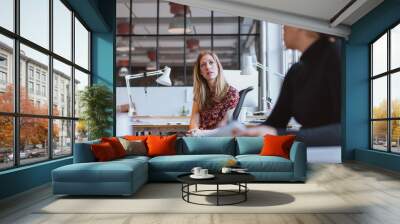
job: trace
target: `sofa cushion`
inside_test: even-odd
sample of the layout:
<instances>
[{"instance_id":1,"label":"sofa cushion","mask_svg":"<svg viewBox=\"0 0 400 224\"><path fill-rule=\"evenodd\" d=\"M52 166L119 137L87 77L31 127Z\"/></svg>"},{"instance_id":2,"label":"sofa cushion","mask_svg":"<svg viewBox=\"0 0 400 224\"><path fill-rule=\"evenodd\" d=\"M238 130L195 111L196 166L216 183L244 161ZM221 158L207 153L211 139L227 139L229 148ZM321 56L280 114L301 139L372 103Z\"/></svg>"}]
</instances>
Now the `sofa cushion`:
<instances>
[{"instance_id":1,"label":"sofa cushion","mask_svg":"<svg viewBox=\"0 0 400 224\"><path fill-rule=\"evenodd\" d=\"M253 154L259 154L263 146L263 137L237 137L236 140L237 142L236 155Z\"/></svg>"},{"instance_id":2,"label":"sofa cushion","mask_svg":"<svg viewBox=\"0 0 400 224\"><path fill-rule=\"evenodd\" d=\"M260 153L261 156L278 156L283 157L287 159L290 159L289 155L290 153L290 149L294 141L296 136L294 135L284 135L280 136L270 135L265 135L264 138L264 142L263 147Z\"/></svg>"},{"instance_id":3,"label":"sofa cushion","mask_svg":"<svg viewBox=\"0 0 400 224\"><path fill-rule=\"evenodd\" d=\"M146 143L140 140L127 140L123 138L118 138L124 148L126 152L126 155L139 155L143 156L147 155L147 149L145 144Z\"/></svg>"},{"instance_id":4,"label":"sofa cushion","mask_svg":"<svg viewBox=\"0 0 400 224\"><path fill-rule=\"evenodd\" d=\"M183 155L167 156L163 156L155 157L149 160L149 170L153 172L156 171L171 172L169 171L180 172L191 172L192 167L202 167L208 169L212 172L218 171L226 164L229 159L236 159L230 155L220 155L210 154L208 155Z\"/></svg>"},{"instance_id":5,"label":"sofa cushion","mask_svg":"<svg viewBox=\"0 0 400 224\"><path fill-rule=\"evenodd\" d=\"M117 158L118 158L111 144L107 142L103 142L98 144L93 144L91 145L91 149L97 161L101 161L100 162L113 160Z\"/></svg>"},{"instance_id":6,"label":"sofa cushion","mask_svg":"<svg viewBox=\"0 0 400 224\"><path fill-rule=\"evenodd\" d=\"M182 137L182 145L181 152L178 152L178 154L192 155L207 154L219 154L234 155L235 151L235 143L234 138L228 137Z\"/></svg>"},{"instance_id":7,"label":"sofa cushion","mask_svg":"<svg viewBox=\"0 0 400 224\"><path fill-rule=\"evenodd\" d=\"M169 136L148 136L147 140L146 141L148 149L148 156L154 157L155 156L171 155L175 155L176 153L176 141L177 137L176 135L173 135Z\"/></svg>"},{"instance_id":8,"label":"sofa cushion","mask_svg":"<svg viewBox=\"0 0 400 224\"><path fill-rule=\"evenodd\" d=\"M292 172L293 170L293 163L289 160L282 157L272 156L249 155L239 155L235 157L238 161L241 168L247 168L249 172Z\"/></svg>"},{"instance_id":9,"label":"sofa cushion","mask_svg":"<svg viewBox=\"0 0 400 224\"><path fill-rule=\"evenodd\" d=\"M117 158L121 158L126 156L126 152L123 146L120 142L118 138L116 137L104 137L100 139L102 140L100 141L105 142L111 143L110 144L114 150L115 154Z\"/></svg>"}]
</instances>

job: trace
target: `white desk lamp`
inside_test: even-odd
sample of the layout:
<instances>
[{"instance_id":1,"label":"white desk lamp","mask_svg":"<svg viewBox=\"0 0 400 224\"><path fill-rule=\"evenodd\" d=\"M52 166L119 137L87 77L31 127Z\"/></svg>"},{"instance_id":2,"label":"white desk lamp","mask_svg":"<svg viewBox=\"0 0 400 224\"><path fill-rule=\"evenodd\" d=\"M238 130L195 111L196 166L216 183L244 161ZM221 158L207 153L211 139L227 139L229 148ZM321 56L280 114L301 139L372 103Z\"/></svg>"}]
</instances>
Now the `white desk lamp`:
<instances>
[{"instance_id":1,"label":"white desk lamp","mask_svg":"<svg viewBox=\"0 0 400 224\"><path fill-rule=\"evenodd\" d=\"M172 85L170 77L171 68L167 66L163 67L165 68L159 70L150 72L127 75L125 75L127 91L128 91L129 103L129 116L132 116L136 113L134 104L133 97L132 89L130 85L130 80L133 79L141 78L147 76L151 76L163 74L158 78L155 81L161 85L167 86L171 86Z\"/></svg>"}]
</instances>

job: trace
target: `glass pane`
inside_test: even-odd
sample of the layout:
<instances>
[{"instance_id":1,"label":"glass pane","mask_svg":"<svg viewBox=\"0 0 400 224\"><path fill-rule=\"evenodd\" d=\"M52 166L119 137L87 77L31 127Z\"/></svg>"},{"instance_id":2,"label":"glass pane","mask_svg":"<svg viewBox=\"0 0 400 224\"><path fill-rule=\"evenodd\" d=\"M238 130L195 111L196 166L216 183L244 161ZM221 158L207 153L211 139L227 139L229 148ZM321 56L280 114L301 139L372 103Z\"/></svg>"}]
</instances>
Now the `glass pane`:
<instances>
[{"instance_id":1,"label":"glass pane","mask_svg":"<svg viewBox=\"0 0 400 224\"><path fill-rule=\"evenodd\" d=\"M217 34L237 34L238 32L238 17L236 16L230 15L223 13L215 11L214 12L214 27L213 25L214 33Z\"/></svg>"},{"instance_id":2,"label":"glass pane","mask_svg":"<svg viewBox=\"0 0 400 224\"><path fill-rule=\"evenodd\" d=\"M191 11L189 11L189 15L187 17L187 25L189 28L191 24L194 31L190 34L211 34L211 11L198 8L190 7L187 8Z\"/></svg>"},{"instance_id":3,"label":"glass pane","mask_svg":"<svg viewBox=\"0 0 400 224\"><path fill-rule=\"evenodd\" d=\"M400 72L396 73L391 75L391 116L392 117L400 118L400 89L398 88L400 85Z\"/></svg>"},{"instance_id":4,"label":"glass pane","mask_svg":"<svg viewBox=\"0 0 400 224\"><path fill-rule=\"evenodd\" d=\"M64 156L73 154L72 153L72 121L70 120L53 120L53 156L54 158Z\"/></svg>"},{"instance_id":5,"label":"glass pane","mask_svg":"<svg viewBox=\"0 0 400 224\"><path fill-rule=\"evenodd\" d=\"M400 67L400 24L391 30L391 69L394 69Z\"/></svg>"},{"instance_id":6,"label":"glass pane","mask_svg":"<svg viewBox=\"0 0 400 224\"><path fill-rule=\"evenodd\" d=\"M77 18L75 18L75 63L79 65L84 68L89 70L89 33L87 30Z\"/></svg>"},{"instance_id":7,"label":"glass pane","mask_svg":"<svg viewBox=\"0 0 400 224\"><path fill-rule=\"evenodd\" d=\"M49 96L48 91L48 63L49 59L48 56L22 44L21 43L20 76L20 80L21 84L20 89L20 107L21 113L30 114L34 114L47 115L48 113Z\"/></svg>"},{"instance_id":8,"label":"glass pane","mask_svg":"<svg viewBox=\"0 0 400 224\"><path fill-rule=\"evenodd\" d=\"M13 58L14 60L13 53L13 40L2 35L0 35L0 46L2 46L0 49L0 112L14 112L14 87Z\"/></svg>"},{"instance_id":9,"label":"glass pane","mask_svg":"<svg viewBox=\"0 0 400 224\"><path fill-rule=\"evenodd\" d=\"M118 36L116 39L116 78L117 86L126 86L126 84L124 76L129 73L129 54L133 55L133 52L135 49L132 42L131 52L129 49L129 37L124 37Z\"/></svg>"},{"instance_id":10,"label":"glass pane","mask_svg":"<svg viewBox=\"0 0 400 224\"><path fill-rule=\"evenodd\" d=\"M160 6L159 33L162 34L184 34L185 30L184 28L185 26L184 21L185 9L184 11L185 6L176 3L172 3L165 1L160 1ZM186 33L190 35L193 31L192 26L189 25L191 24L187 24ZM189 15L187 9L186 13L187 17Z\"/></svg>"},{"instance_id":11,"label":"glass pane","mask_svg":"<svg viewBox=\"0 0 400 224\"><path fill-rule=\"evenodd\" d=\"M14 163L13 148L14 148L13 141L13 128L14 130L13 122L13 118L9 116L0 116L0 166L0 170L5 168L12 167Z\"/></svg>"},{"instance_id":12,"label":"glass pane","mask_svg":"<svg viewBox=\"0 0 400 224\"><path fill-rule=\"evenodd\" d=\"M373 99L372 98L373 108L373 113L372 118L386 118L388 117L387 110L387 76L376 79L374 79L372 85L373 83L373 91L372 95Z\"/></svg>"},{"instance_id":13,"label":"glass pane","mask_svg":"<svg viewBox=\"0 0 400 224\"><path fill-rule=\"evenodd\" d=\"M117 29L116 31L117 35L120 34L128 34L134 29L129 30L129 20L130 4L130 0L119 0L121 1L117 1L116 8L116 17L117 15L116 21Z\"/></svg>"},{"instance_id":14,"label":"glass pane","mask_svg":"<svg viewBox=\"0 0 400 224\"><path fill-rule=\"evenodd\" d=\"M32 163L48 159L49 158L48 147L48 119L40 118L21 117L20 120L20 164L25 164Z\"/></svg>"},{"instance_id":15,"label":"glass pane","mask_svg":"<svg viewBox=\"0 0 400 224\"><path fill-rule=\"evenodd\" d=\"M241 69L239 68L238 45L238 37L236 36L215 36L214 39L214 52L216 53L219 58L222 65L223 69L228 69L232 70Z\"/></svg>"},{"instance_id":16,"label":"glass pane","mask_svg":"<svg viewBox=\"0 0 400 224\"><path fill-rule=\"evenodd\" d=\"M14 31L14 25L13 21L14 17L14 8L13 3L14 5L14 0L1 0L0 3L0 26L7 29L11 31Z\"/></svg>"},{"instance_id":17,"label":"glass pane","mask_svg":"<svg viewBox=\"0 0 400 224\"><path fill-rule=\"evenodd\" d=\"M133 47L131 52L131 70L133 74L142 73L148 71L153 71L157 70L156 63L156 57L157 59L156 50L156 37L132 37L132 45ZM152 77L133 79L130 83L131 86L145 86L143 85L152 86L156 86L155 81L158 76L150 76ZM126 54L120 54L119 61L120 65L117 65L120 69L128 62L129 58ZM126 46L125 49L129 49Z\"/></svg>"},{"instance_id":18,"label":"glass pane","mask_svg":"<svg viewBox=\"0 0 400 224\"><path fill-rule=\"evenodd\" d=\"M36 1L28 0L20 0L20 32L22 36L31 41L43 47L48 49L49 43L49 0L34 0Z\"/></svg>"},{"instance_id":19,"label":"glass pane","mask_svg":"<svg viewBox=\"0 0 400 224\"><path fill-rule=\"evenodd\" d=\"M391 121L391 151L393 152L400 153L400 120L395 120Z\"/></svg>"},{"instance_id":20,"label":"glass pane","mask_svg":"<svg viewBox=\"0 0 400 224\"><path fill-rule=\"evenodd\" d=\"M133 33L136 34L156 34L157 32L157 1L155 0L149 0L143 1L135 0L137 1L133 1L132 15ZM127 27L127 25L129 29L129 18L128 20L128 24L121 25L119 26ZM160 23L164 23L164 21L160 19ZM130 13L128 12L127 16Z\"/></svg>"},{"instance_id":21,"label":"glass pane","mask_svg":"<svg viewBox=\"0 0 400 224\"><path fill-rule=\"evenodd\" d=\"M241 17L240 20L240 33L243 34L255 34L259 32L259 22L260 21L249 18L245 18Z\"/></svg>"},{"instance_id":22,"label":"glass pane","mask_svg":"<svg viewBox=\"0 0 400 224\"><path fill-rule=\"evenodd\" d=\"M372 49L373 47L372 58L373 76L387 71L387 34L385 34L374 43L373 42Z\"/></svg>"},{"instance_id":23,"label":"glass pane","mask_svg":"<svg viewBox=\"0 0 400 224\"><path fill-rule=\"evenodd\" d=\"M186 80L185 85L190 86L194 85L193 84L193 70L198 56L200 52L205 51L210 51L211 49L211 36L189 36L187 37L186 38Z\"/></svg>"},{"instance_id":24,"label":"glass pane","mask_svg":"<svg viewBox=\"0 0 400 224\"><path fill-rule=\"evenodd\" d=\"M59 0L53 0L53 51L71 61L72 31L72 23L71 25L72 12Z\"/></svg>"},{"instance_id":25,"label":"glass pane","mask_svg":"<svg viewBox=\"0 0 400 224\"><path fill-rule=\"evenodd\" d=\"M373 149L385 151L387 151L387 121L373 121L372 124L372 133L373 145Z\"/></svg>"},{"instance_id":26,"label":"glass pane","mask_svg":"<svg viewBox=\"0 0 400 224\"><path fill-rule=\"evenodd\" d=\"M83 91L87 85L88 87L89 85L89 75L80 71L80 70L75 69L75 95L74 93L75 99L75 117L79 117L81 114L80 100L80 95L82 90Z\"/></svg>"},{"instance_id":27,"label":"glass pane","mask_svg":"<svg viewBox=\"0 0 400 224\"><path fill-rule=\"evenodd\" d=\"M52 94L53 92L53 115L65 117L72 117L72 78L71 71L72 73L71 67L55 59L53 61L53 89Z\"/></svg>"},{"instance_id":28,"label":"glass pane","mask_svg":"<svg viewBox=\"0 0 400 224\"><path fill-rule=\"evenodd\" d=\"M88 140L88 131L86 123L84 120L78 120L80 121L75 121L75 143L84 142Z\"/></svg>"},{"instance_id":29,"label":"glass pane","mask_svg":"<svg viewBox=\"0 0 400 224\"><path fill-rule=\"evenodd\" d=\"M183 36L181 37L159 37L159 64L161 69L165 66L170 66L171 70L170 76L173 86L178 85L184 85L185 80L183 63L184 59L184 40ZM155 81L157 76L152 77L152 85L159 85Z\"/></svg>"}]
</instances>

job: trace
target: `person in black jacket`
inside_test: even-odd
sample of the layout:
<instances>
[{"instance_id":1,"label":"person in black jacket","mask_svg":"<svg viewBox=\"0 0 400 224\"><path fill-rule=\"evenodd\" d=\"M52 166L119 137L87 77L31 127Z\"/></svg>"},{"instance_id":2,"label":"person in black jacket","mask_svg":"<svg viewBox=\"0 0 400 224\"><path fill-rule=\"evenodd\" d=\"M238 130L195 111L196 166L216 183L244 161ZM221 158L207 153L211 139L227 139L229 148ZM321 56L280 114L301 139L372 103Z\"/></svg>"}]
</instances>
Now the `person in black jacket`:
<instances>
[{"instance_id":1,"label":"person in black jacket","mask_svg":"<svg viewBox=\"0 0 400 224\"><path fill-rule=\"evenodd\" d=\"M284 26L284 42L287 48L301 51L302 55L299 62L295 64L290 68L285 77L278 100L271 113L263 124L257 127L246 129L242 131L236 131L235 135L242 136L263 136L267 134L280 135L289 133L296 134L298 139L302 140L308 145L340 145L340 132L341 128L340 124L341 114L341 66L337 46L332 38L322 34L298 28L288 26ZM288 122L292 117L301 125L300 131L287 131Z\"/></svg>"}]
</instances>

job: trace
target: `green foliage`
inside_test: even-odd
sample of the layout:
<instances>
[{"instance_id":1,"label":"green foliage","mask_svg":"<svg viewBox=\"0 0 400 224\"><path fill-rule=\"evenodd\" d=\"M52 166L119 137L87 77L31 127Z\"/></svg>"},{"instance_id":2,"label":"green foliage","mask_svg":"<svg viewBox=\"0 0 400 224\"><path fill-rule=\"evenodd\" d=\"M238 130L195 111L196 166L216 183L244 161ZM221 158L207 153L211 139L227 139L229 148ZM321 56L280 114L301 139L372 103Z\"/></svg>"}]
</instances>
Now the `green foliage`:
<instances>
[{"instance_id":1,"label":"green foliage","mask_svg":"<svg viewBox=\"0 0 400 224\"><path fill-rule=\"evenodd\" d=\"M80 94L80 106L82 109L82 117L85 121L88 128L89 136L89 140L96 139L102 137L109 136L109 133L107 131L112 125L112 113L113 101L112 92L104 85L96 84L85 88Z\"/></svg>"}]
</instances>

